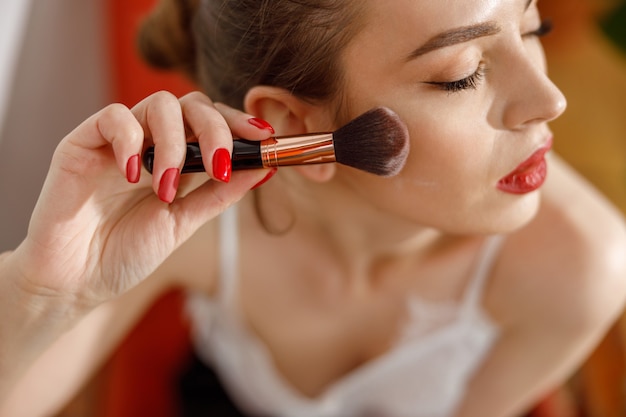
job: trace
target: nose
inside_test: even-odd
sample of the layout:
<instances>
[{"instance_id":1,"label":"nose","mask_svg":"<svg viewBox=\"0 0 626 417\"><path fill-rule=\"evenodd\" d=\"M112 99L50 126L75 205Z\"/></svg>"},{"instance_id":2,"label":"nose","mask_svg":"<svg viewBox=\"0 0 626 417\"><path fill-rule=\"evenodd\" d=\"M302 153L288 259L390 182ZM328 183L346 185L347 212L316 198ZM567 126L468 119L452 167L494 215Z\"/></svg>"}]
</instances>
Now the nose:
<instances>
[{"instance_id":1,"label":"nose","mask_svg":"<svg viewBox=\"0 0 626 417\"><path fill-rule=\"evenodd\" d=\"M502 121L506 128L515 130L521 129L530 124L550 121L559 117L565 110L567 106L566 98L560 90L548 77L545 70L545 61L542 53L532 54L527 51L520 53L508 62L508 68L509 77L503 80L508 91Z\"/></svg>"}]
</instances>

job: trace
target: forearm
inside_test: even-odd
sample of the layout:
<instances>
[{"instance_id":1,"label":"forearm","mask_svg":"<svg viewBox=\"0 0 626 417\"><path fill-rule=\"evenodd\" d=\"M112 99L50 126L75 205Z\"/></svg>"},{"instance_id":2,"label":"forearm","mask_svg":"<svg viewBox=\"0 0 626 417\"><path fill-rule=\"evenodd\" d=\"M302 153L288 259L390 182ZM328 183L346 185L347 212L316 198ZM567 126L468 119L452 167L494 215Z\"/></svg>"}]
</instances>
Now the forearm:
<instances>
[{"instance_id":1,"label":"forearm","mask_svg":"<svg viewBox=\"0 0 626 417\"><path fill-rule=\"evenodd\" d=\"M119 343L152 304L171 284L166 276L155 275L127 293L92 308L50 298L44 303L35 296L31 302L42 307L33 311L15 302L12 307L0 303L0 317L6 318L9 311L12 318L0 323L0 348L4 352L0 359L0 417L24 416L35 417L51 415L68 401L106 360ZM5 263L4 255L0 255L0 276L3 280L9 276L8 271L14 261L10 259ZM13 330L10 326L15 325L22 327L18 314L31 324L17 330ZM1 299L8 291L4 290L0 292ZM19 333L19 337L10 337L11 333ZM21 298L28 299L30 294ZM6 286L2 280L0 286Z\"/></svg>"},{"instance_id":2,"label":"forearm","mask_svg":"<svg viewBox=\"0 0 626 417\"><path fill-rule=\"evenodd\" d=\"M79 314L76 306L55 294L47 294L44 288L29 288L28 282L20 267L17 251L0 253L0 404L5 401L10 391L35 360L62 334L79 320Z\"/></svg>"}]
</instances>

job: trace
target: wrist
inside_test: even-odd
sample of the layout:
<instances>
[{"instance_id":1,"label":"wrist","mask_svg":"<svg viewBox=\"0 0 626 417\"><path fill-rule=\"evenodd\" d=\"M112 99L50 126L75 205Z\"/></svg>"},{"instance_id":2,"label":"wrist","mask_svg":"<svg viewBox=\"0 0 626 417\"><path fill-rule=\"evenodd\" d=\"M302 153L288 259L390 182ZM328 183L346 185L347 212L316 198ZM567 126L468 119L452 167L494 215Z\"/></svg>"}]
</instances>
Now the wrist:
<instances>
[{"instance_id":1,"label":"wrist","mask_svg":"<svg viewBox=\"0 0 626 417\"><path fill-rule=\"evenodd\" d=\"M33 260L23 253L21 245L16 250L0 254L0 311L11 312L12 317L22 317L26 323L34 324L40 322L46 326L56 328L66 326L70 326L82 317L93 308L88 306L86 302L82 301L77 297L56 290L51 286L45 286L46 279L42 276L46 273L45 268L33 268ZM0 329L3 325L0 321Z\"/></svg>"},{"instance_id":2,"label":"wrist","mask_svg":"<svg viewBox=\"0 0 626 417\"><path fill-rule=\"evenodd\" d=\"M75 300L71 296L60 294L52 289L35 283L44 281L34 279L27 274L28 268L23 267L25 261L20 256L19 248L14 251L0 254L0 347L11 359L11 354L28 357L30 353L37 354L46 348L63 333L75 325L90 309Z\"/></svg>"},{"instance_id":3,"label":"wrist","mask_svg":"<svg viewBox=\"0 0 626 417\"><path fill-rule=\"evenodd\" d=\"M28 277L22 273L18 250L11 252L0 253L0 404L25 372L40 355L46 350L64 333L76 324L85 313L81 314L82 309L51 292L47 293L44 288L29 284Z\"/></svg>"}]
</instances>

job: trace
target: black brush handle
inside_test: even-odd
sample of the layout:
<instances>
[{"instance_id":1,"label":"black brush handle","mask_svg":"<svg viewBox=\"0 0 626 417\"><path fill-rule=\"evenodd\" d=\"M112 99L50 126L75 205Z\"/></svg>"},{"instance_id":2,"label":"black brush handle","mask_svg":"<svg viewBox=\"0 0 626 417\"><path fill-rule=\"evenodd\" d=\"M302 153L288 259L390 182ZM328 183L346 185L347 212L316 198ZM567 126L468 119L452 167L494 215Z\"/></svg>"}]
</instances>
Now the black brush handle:
<instances>
[{"instance_id":1,"label":"black brush handle","mask_svg":"<svg viewBox=\"0 0 626 417\"><path fill-rule=\"evenodd\" d=\"M232 170L255 169L263 168L259 141L253 141L242 139L238 139L233 142L232 163ZM189 142L186 147L186 155L184 164L181 173L191 173L204 172L205 168L202 161L202 157L199 144L196 142ZM142 159L144 167L152 174L154 160L154 146L150 146L144 153Z\"/></svg>"}]
</instances>

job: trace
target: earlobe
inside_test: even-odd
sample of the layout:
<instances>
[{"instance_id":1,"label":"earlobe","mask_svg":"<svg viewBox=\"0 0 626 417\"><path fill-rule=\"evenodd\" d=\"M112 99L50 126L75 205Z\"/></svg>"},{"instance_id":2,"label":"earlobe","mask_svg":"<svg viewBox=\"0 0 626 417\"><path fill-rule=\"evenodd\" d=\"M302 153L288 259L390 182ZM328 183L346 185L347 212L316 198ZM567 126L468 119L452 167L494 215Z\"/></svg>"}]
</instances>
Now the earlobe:
<instances>
[{"instance_id":1,"label":"earlobe","mask_svg":"<svg viewBox=\"0 0 626 417\"><path fill-rule=\"evenodd\" d=\"M298 166L292 167L296 170L304 177L311 181L319 183L330 181L334 176L336 172L336 165L333 163L323 163L325 164L308 165Z\"/></svg>"}]
</instances>

